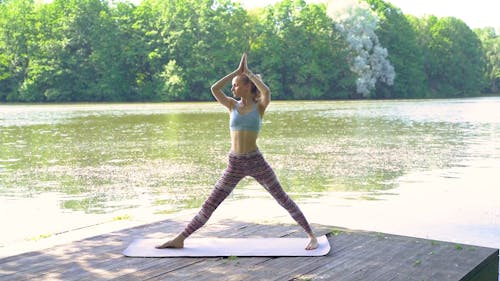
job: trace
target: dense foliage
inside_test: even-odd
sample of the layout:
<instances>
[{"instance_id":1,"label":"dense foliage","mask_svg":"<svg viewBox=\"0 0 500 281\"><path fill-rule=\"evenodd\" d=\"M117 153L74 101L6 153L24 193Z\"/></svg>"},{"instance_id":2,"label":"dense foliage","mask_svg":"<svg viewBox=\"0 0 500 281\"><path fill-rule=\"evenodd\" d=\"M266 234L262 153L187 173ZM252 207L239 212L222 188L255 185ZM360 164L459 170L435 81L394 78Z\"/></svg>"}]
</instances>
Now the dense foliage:
<instances>
[{"instance_id":1,"label":"dense foliage","mask_svg":"<svg viewBox=\"0 0 500 281\"><path fill-rule=\"evenodd\" d=\"M261 73L272 89L274 99L338 99L364 97L379 98L462 97L497 91L500 78L499 37L492 28L473 31L460 19L435 17L417 18L405 15L396 7L381 0L366 0L377 27L361 22L357 27L370 26L369 34L377 36L375 48L366 49L361 57L348 39L354 28L342 31L339 27L340 19L327 14L327 6L323 4L308 4L302 0L283 0L274 5L248 11L235 1L227 0L144 0L138 5L122 1L92 0L56 0L47 3L31 0L2 0L0 4L0 102L145 101L210 100L209 86L218 78L235 68L242 52L249 53L249 66L256 72ZM361 88L363 79L370 82L370 87ZM379 72L393 70L392 78ZM370 61L364 64L360 57ZM368 34L364 29L360 34Z\"/></svg>"}]
</instances>

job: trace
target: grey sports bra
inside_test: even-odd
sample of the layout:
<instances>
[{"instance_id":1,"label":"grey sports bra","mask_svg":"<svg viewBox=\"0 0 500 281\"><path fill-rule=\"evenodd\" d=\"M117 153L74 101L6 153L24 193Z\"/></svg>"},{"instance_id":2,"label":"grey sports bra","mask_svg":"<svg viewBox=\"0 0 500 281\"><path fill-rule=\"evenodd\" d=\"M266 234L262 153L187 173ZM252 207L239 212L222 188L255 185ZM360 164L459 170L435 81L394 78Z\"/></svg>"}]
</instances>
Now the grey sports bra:
<instances>
[{"instance_id":1,"label":"grey sports bra","mask_svg":"<svg viewBox=\"0 0 500 281\"><path fill-rule=\"evenodd\" d=\"M230 131L249 131L260 132L261 127L262 123L262 119L258 110L257 104L254 104L253 110L248 113L244 114L239 113L237 107L236 103L231 112L230 117Z\"/></svg>"}]
</instances>

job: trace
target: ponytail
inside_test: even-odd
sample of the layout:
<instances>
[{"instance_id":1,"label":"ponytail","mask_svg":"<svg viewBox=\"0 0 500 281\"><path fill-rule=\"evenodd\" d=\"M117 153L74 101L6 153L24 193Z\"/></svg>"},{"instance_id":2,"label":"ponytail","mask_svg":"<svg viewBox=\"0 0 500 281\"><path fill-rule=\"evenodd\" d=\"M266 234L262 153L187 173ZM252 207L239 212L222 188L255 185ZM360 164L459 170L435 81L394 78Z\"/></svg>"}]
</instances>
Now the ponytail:
<instances>
[{"instance_id":1,"label":"ponytail","mask_svg":"<svg viewBox=\"0 0 500 281\"><path fill-rule=\"evenodd\" d=\"M254 96L253 100L255 101L253 102L258 102L258 100L260 96L260 92L256 85L250 80L248 76L244 75L242 75L245 82L246 83L250 83L251 89L251 91ZM260 73L255 75L259 80L262 80Z\"/></svg>"}]
</instances>

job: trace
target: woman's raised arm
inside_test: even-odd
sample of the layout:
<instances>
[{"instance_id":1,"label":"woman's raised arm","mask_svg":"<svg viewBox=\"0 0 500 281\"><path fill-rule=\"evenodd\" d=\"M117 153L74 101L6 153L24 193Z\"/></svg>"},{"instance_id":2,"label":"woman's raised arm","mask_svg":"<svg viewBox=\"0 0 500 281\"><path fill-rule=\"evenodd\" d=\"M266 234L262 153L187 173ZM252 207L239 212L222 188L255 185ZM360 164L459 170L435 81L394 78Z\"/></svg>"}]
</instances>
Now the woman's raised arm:
<instances>
[{"instance_id":1,"label":"woman's raised arm","mask_svg":"<svg viewBox=\"0 0 500 281\"><path fill-rule=\"evenodd\" d=\"M259 106L261 115L262 115L269 104L271 99L270 94L270 90L268 86L256 75L245 65L245 70L244 72L250 80L256 86L258 90L260 95L258 101ZM246 60L245 63L246 65Z\"/></svg>"},{"instance_id":2,"label":"woman's raised arm","mask_svg":"<svg viewBox=\"0 0 500 281\"><path fill-rule=\"evenodd\" d=\"M222 90L227 83L232 81L233 78L243 73L246 66L246 54L243 55L240 61L239 67L234 71L228 74L216 82L211 86L211 91L216 100L230 110L236 101L236 100L224 94Z\"/></svg>"}]
</instances>

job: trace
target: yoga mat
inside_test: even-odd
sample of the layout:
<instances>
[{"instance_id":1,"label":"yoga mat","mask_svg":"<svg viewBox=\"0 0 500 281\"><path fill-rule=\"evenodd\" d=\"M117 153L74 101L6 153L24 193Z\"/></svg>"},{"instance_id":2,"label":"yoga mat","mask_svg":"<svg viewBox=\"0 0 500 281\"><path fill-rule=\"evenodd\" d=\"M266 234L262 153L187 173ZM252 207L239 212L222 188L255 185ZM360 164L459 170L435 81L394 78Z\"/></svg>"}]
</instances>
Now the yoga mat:
<instances>
[{"instance_id":1,"label":"yoga mat","mask_svg":"<svg viewBox=\"0 0 500 281\"><path fill-rule=\"evenodd\" d=\"M330 250L330 243L325 235L318 237L319 247L314 250L304 250L309 238L187 238L183 249L156 249L155 246L164 243L165 239L135 239L123 252L124 255L130 257L218 257L237 256L241 257L248 256L256 257L269 256L322 256L327 254Z\"/></svg>"}]
</instances>

